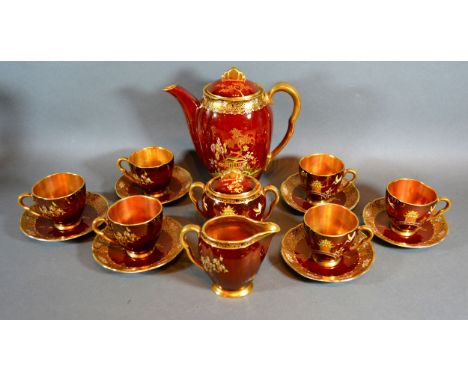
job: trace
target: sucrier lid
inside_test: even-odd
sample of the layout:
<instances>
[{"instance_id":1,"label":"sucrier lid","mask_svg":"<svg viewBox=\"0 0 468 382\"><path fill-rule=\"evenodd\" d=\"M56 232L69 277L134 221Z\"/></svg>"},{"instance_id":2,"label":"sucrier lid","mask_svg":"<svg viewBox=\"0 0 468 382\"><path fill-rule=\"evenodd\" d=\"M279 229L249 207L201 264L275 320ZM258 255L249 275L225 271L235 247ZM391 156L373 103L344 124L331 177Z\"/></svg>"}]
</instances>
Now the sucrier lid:
<instances>
[{"instance_id":1,"label":"sucrier lid","mask_svg":"<svg viewBox=\"0 0 468 382\"><path fill-rule=\"evenodd\" d=\"M258 86L253 82L247 80L245 74L238 70L237 68L233 67L222 75L221 79L210 84L206 88L209 93L219 96L224 97L242 97L251 95L256 93L260 90Z\"/></svg>"},{"instance_id":2,"label":"sucrier lid","mask_svg":"<svg viewBox=\"0 0 468 382\"><path fill-rule=\"evenodd\" d=\"M231 195L248 193L256 189L257 184L252 177L246 176L239 172L234 170L225 173L218 177L213 179L210 186L211 190L219 193Z\"/></svg>"}]
</instances>

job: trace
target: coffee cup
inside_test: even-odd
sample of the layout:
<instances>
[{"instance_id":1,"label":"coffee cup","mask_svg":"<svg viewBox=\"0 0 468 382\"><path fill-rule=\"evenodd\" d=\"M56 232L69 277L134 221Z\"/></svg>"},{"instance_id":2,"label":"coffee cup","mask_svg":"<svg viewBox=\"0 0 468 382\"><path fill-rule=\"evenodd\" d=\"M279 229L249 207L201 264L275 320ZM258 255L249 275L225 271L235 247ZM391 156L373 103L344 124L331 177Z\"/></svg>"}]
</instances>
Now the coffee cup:
<instances>
[{"instance_id":1,"label":"coffee cup","mask_svg":"<svg viewBox=\"0 0 468 382\"><path fill-rule=\"evenodd\" d=\"M358 217L350 210L343 206L336 204L327 203L314 206L308 209L304 216L303 222L306 235L305 236L306 240L312 251L313 259L319 264L327 268L332 268L338 265L346 252L357 250L366 243L371 241L374 232L367 226L360 226ZM365 234L364 238L359 239L361 232Z\"/></svg>"},{"instance_id":2,"label":"coffee cup","mask_svg":"<svg viewBox=\"0 0 468 382\"><path fill-rule=\"evenodd\" d=\"M353 169L345 168L344 162L334 155L322 153L307 155L299 160L299 173L306 192L307 198L312 202L325 202L330 199L353 183L357 178L357 171ZM350 179L345 178L347 174L351 175Z\"/></svg>"},{"instance_id":3,"label":"coffee cup","mask_svg":"<svg viewBox=\"0 0 468 382\"><path fill-rule=\"evenodd\" d=\"M174 158L173 154L169 149L162 147L146 147L134 152L128 157L121 157L116 161L116 165L120 170L124 176L142 188L146 192L154 196L162 195L169 184L171 180L174 166ZM127 162L129 169L124 168L122 162Z\"/></svg>"},{"instance_id":4,"label":"coffee cup","mask_svg":"<svg viewBox=\"0 0 468 382\"><path fill-rule=\"evenodd\" d=\"M109 241L124 248L130 257L136 259L147 258L154 250L161 231L163 219L163 207L160 201L153 197L141 195L136 195L121 199L109 207L106 218L96 218L93 222L93 229L97 234L102 236ZM112 237L108 231L98 227L105 223L112 233Z\"/></svg>"},{"instance_id":5,"label":"coffee cup","mask_svg":"<svg viewBox=\"0 0 468 382\"><path fill-rule=\"evenodd\" d=\"M446 212L451 206L451 200L445 197L439 197L436 191L431 187L418 180L406 178L402 178L391 181L387 186L386 193L386 210L391 222L391 228L394 232L403 237L409 237L413 235L423 226L426 221L434 219ZM445 206L438 210L435 209L439 202L444 202Z\"/></svg>"},{"instance_id":6,"label":"coffee cup","mask_svg":"<svg viewBox=\"0 0 468 382\"><path fill-rule=\"evenodd\" d=\"M73 173L64 172L48 175L34 184L30 193L23 193L17 197L19 205L31 214L51 220L56 228L61 231L71 230L80 224L82 215L86 202L86 185L83 177ZM34 205L29 206L24 203L24 198L33 198Z\"/></svg>"}]
</instances>

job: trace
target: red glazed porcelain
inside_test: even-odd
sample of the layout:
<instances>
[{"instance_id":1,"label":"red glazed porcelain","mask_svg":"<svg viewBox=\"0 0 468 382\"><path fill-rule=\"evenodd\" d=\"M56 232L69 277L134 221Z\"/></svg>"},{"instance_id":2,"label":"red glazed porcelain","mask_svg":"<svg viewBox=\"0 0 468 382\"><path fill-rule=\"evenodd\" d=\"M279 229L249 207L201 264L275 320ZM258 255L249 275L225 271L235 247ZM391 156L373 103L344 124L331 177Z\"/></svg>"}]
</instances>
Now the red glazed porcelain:
<instances>
[{"instance_id":1,"label":"red glazed porcelain","mask_svg":"<svg viewBox=\"0 0 468 382\"><path fill-rule=\"evenodd\" d=\"M252 282L268 250L273 235L281 230L277 224L269 222L260 222L241 216L220 216L208 220L202 227L191 224L184 226L179 237L188 256L195 265L206 272L213 281L212 290L217 294L223 297L242 297L251 292L253 286ZM198 238L198 253L192 250L186 239L186 234L191 231L197 232Z\"/></svg>"},{"instance_id":2,"label":"red glazed porcelain","mask_svg":"<svg viewBox=\"0 0 468 382\"><path fill-rule=\"evenodd\" d=\"M211 179L206 185L201 182L194 182L190 188L189 195L193 203L200 214L206 218L210 218L222 215L242 215L257 220L267 220L279 199L279 194L277 188L272 185L268 185L263 188L258 180L251 176L245 175L238 171L230 171ZM266 207L267 201L266 195L267 191L273 193L274 197L267 211ZM196 198L195 191L197 188L202 189L203 193L200 200Z\"/></svg>"},{"instance_id":3,"label":"red glazed porcelain","mask_svg":"<svg viewBox=\"0 0 468 382\"><path fill-rule=\"evenodd\" d=\"M300 99L297 90L289 84L283 82L275 84L269 92L265 92L261 86L246 79L245 75L235 68L233 68L223 74L221 79L205 86L203 100L198 100L182 87L174 84L163 89L176 97L184 110L191 136L197 153L211 174L216 176L228 169L238 169L247 174L258 178L267 167L273 158L281 151L291 138L300 109ZM294 102L294 108L289 120L288 130L280 143L274 150L270 152L273 122L273 117L271 108L272 98L275 93L283 90L292 97Z\"/></svg>"}]
</instances>

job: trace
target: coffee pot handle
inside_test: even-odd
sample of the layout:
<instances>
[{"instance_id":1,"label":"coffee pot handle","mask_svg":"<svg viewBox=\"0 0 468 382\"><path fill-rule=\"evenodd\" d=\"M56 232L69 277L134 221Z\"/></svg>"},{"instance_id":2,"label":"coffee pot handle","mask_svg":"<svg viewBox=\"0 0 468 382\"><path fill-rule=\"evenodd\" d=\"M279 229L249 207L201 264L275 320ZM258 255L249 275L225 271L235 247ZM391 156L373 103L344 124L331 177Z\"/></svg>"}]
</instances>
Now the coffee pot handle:
<instances>
[{"instance_id":1,"label":"coffee pot handle","mask_svg":"<svg viewBox=\"0 0 468 382\"><path fill-rule=\"evenodd\" d=\"M281 82L274 85L271 89L268 94L269 101L271 103L274 94L281 91L285 92L291 96L293 100L293 110L291 115L288 121L288 128L286 134L276 148L271 151L267 156L265 167L265 171L267 169L274 157L278 155L280 151L284 148L291 138L294 132L295 124L298 117L300 111L301 105L300 97L298 91L291 85L285 82Z\"/></svg>"},{"instance_id":2,"label":"coffee pot handle","mask_svg":"<svg viewBox=\"0 0 468 382\"><path fill-rule=\"evenodd\" d=\"M271 202L271 203L267 213L265 210L265 213L262 219L262 221L266 221L270 216L274 208L278 202L279 200L279 194L278 190L275 186L271 185L266 185L263 190L265 197L266 197L267 192L270 192L274 194L274 198Z\"/></svg>"},{"instance_id":3,"label":"coffee pot handle","mask_svg":"<svg viewBox=\"0 0 468 382\"><path fill-rule=\"evenodd\" d=\"M25 210L33 215L38 216L40 217L41 215L37 212L32 209L31 206L26 205L23 200L26 198L32 198L32 194L30 193L23 193L18 196L18 204Z\"/></svg>"},{"instance_id":4,"label":"coffee pot handle","mask_svg":"<svg viewBox=\"0 0 468 382\"><path fill-rule=\"evenodd\" d=\"M196 187L197 188L201 188L203 192L204 191L205 185L203 182L197 181L191 184L189 191L189 196L197 211L204 217L205 217L205 210L204 212L203 206L200 206L200 200L196 197L195 192Z\"/></svg>"},{"instance_id":5,"label":"coffee pot handle","mask_svg":"<svg viewBox=\"0 0 468 382\"><path fill-rule=\"evenodd\" d=\"M192 249L186 239L186 234L192 231L196 232L198 237L200 236L200 232L201 230L200 226L193 224L189 224L185 226L181 229L180 236L180 241L188 256L194 265L203 270L205 270L204 269L200 262L196 257L192 251Z\"/></svg>"}]
</instances>

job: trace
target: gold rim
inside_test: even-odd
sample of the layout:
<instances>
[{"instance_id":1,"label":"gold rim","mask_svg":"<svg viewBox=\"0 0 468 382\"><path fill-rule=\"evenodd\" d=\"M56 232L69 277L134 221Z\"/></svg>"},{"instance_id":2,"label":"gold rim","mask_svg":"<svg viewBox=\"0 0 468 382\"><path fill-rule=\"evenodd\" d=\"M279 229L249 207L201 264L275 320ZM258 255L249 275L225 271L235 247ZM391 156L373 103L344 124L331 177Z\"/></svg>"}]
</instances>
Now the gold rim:
<instances>
[{"instance_id":1,"label":"gold rim","mask_svg":"<svg viewBox=\"0 0 468 382\"><path fill-rule=\"evenodd\" d=\"M312 153L314 154L306 155L299 159L299 165L302 170L312 175L321 176L325 176L325 177L337 175L339 173L345 170L345 165L342 159L332 154L326 153ZM314 174L304 169L301 165L302 160L315 156L328 156L338 160L341 164L342 165L342 169L334 173L323 175L318 174Z\"/></svg>"},{"instance_id":2,"label":"gold rim","mask_svg":"<svg viewBox=\"0 0 468 382\"><path fill-rule=\"evenodd\" d=\"M359 258L358 263L352 270L340 275L334 276L325 276L311 272L289 259L294 255L294 251L292 251L287 247L286 242L295 230L302 230L305 234L301 223L287 231L282 240L281 245L281 255L286 264L294 271L301 276L308 279L320 282L336 283L352 281L368 272L374 263L375 259L375 250L371 241L361 246L358 251ZM363 261L368 260L368 261L364 266ZM365 257L360 253L362 253L368 256Z\"/></svg>"},{"instance_id":3,"label":"gold rim","mask_svg":"<svg viewBox=\"0 0 468 382\"><path fill-rule=\"evenodd\" d=\"M153 264L142 267L131 267L122 269L118 269L114 267L110 264L106 264L101 261L101 259L96 256L96 252L99 248L100 245L107 245L111 244L108 240L103 239L98 235L93 239L92 252L93 258L100 266L111 271L119 273L140 273L150 271L164 266L172 261L182 252L183 248L179 241L175 240L172 248L169 250L174 252L167 256L165 256L161 259ZM179 233L183 227L174 217L168 216L164 217L163 224L163 230L164 228L164 224L172 224L177 227ZM123 247L121 251L125 251ZM176 236L178 237L178 233Z\"/></svg>"},{"instance_id":4,"label":"gold rim","mask_svg":"<svg viewBox=\"0 0 468 382\"><path fill-rule=\"evenodd\" d=\"M166 92L171 90L179 86L177 85L179 84L174 83L174 84L169 85L163 88L163 92L164 91Z\"/></svg>"},{"instance_id":5,"label":"gold rim","mask_svg":"<svg viewBox=\"0 0 468 382\"><path fill-rule=\"evenodd\" d=\"M285 195L292 194L289 189L289 184L291 184L291 187L296 187L301 184L300 179L300 175L296 173L289 176L286 180L281 183L280 190L282 198L286 203L288 205L295 210L304 214L308 209L304 209L295 203L294 199ZM360 200L360 192L356 185L352 182L342 191L346 196L346 200L343 206L351 210L352 210L356 207ZM356 199L353 204L348 205L347 203L350 199L347 194L350 190L356 193ZM297 181L294 179L297 178Z\"/></svg>"},{"instance_id":6,"label":"gold rim","mask_svg":"<svg viewBox=\"0 0 468 382\"><path fill-rule=\"evenodd\" d=\"M39 199L46 200L58 200L64 198L66 198L78 192L79 191L86 185L85 180L82 176L76 173L68 172L58 172L56 173L50 174L46 176L34 183L31 190L31 194L35 197ZM40 196L34 193L34 188L40 183L45 180L49 178L61 174L73 175L80 178L82 182L81 186L76 190L65 195L58 197L52 198L48 198Z\"/></svg>"},{"instance_id":7,"label":"gold rim","mask_svg":"<svg viewBox=\"0 0 468 382\"><path fill-rule=\"evenodd\" d=\"M212 84L210 83L203 88L203 93L206 97L211 99L213 100L217 100L231 102L243 102L252 100L258 97L260 97L264 94L264 90L259 84L255 83L259 90L256 92L252 94L245 96L232 97L228 97L216 95L212 93L208 90L208 87Z\"/></svg>"},{"instance_id":8,"label":"gold rim","mask_svg":"<svg viewBox=\"0 0 468 382\"><path fill-rule=\"evenodd\" d=\"M447 237L449 233L449 227L444 215L442 214L435 219L429 221L433 225L434 234L430 239L418 244L411 244L395 241L382 234L377 228L375 224L375 218L377 214L383 211L386 211L385 204L385 197L381 197L373 200L364 207L362 215L365 225L369 226L374 233L374 236L390 244L403 248L427 248L432 247L444 241ZM438 224L436 228L434 222ZM441 229L436 229L438 226ZM373 212L374 208L377 210Z\"/></svg>"},{"instance_id":9,"label":"gold rim","mask_svg":"<svg viewBox=\"0 0 468 382\"><path fill-rule=\"evenodd\" d=\"M231 216L220 216L214 217L206 221L201 228L201 238L211 246L226 249L235 249L244 248L270 235L280 232L280 227L276 223L259 221L240 215L235 215ZM218 240L211 237L206 233L206 226L209 224L213 224L220 220L224 220L227 219L233 219L251 223L257 226L261 226L265 227L265 230L249 237L243 240Z\"/></svg>"},{"instance_id":10,"label":"gold rim","mask_svg":"<svg viewBox=\"0 0 468 382\"><path fill-rule=\"evenodd\" d=\"M138 168L159 168L164 166L174 160L174 155L172 151L164 147L160 146L148 146L137 150L132 153L126 158L125 159L134 166ZM153 166L142 166L138 165L131 160L130 159L133 155L138 153L142 151L148 150L150 149L156 149L164 151L170 154L170 159L167 161L159 165Z\"/></svg>"},{"instance_id":11,"label":"gold rim","mask_svg":"<svg viewBox=\"0 0 468 382\"><path fill-rule=\"evenodd\" d=\"M387 184L386 190L391 196L397 200L402 202L402 203L417 207L423 207L428 206L439 200L439 198L438 194L434 188L430 186L419 180L411 178L398 178L393 180ZM435 195L435 199L431 202L424 204L415 204L407 202L402 201L397 197L390 192L388 188L390 185L396 182L401 180L405 180L414 181L419 183L423 185L433 191Z\"/></svg>"},{"instance_id":12,"label":"gold rim","mask_svg":"<svg viewBox=\"0 0 468 382\"><path fill-rule=\"evenodd\" d=\"M38 241L47 242L59 242L71 240L85 235L89 233L93 232L92 225L90 223L89 227L81 232L71 235L67 235L66 231L62 232L66 235L59 237L55 238L45 238L38 235L33 234L25 230L24 225L33 225L39 217L32 214L27 211L24 211L20 219L19 228L22 233L26 236L30 238ZM86 204L92 205L93 209L96 202L93 206L90 201L88 204L88 200L92 198L97 198L106 206L101 211L97 211L99 215L95 217L98 218L100 217L105 218L109 205L107 199L101 194L93 192L87 191ZM30 220L29 222L25 222L25 220Z\"/></svg>"},{"instance_id":13,"label":"gold rim","mask_svg":"<svg viewBox=\"0 0 468 382\"><path fill-rule=\"evenodd\" d=\"M310 207L305 213L304 215L303 222L309 229L315 233L324 237L342 237L347 235L359 228L360 224L358 216L356 214L346 207L342 205L334 203L323 203L325 204L321 204L314 206ZM353 215L356 220L356 224L354 228L344 233L336 235L326 234L319 232L315 230L306 223L305 218L308 212L312 210L312 209L316 209L328 204L332 204L338 206L338 207L346 210Z\"/></svg>"},{"instance_id":14,"label":"gold rim","mask_svg":"<svg viewBox=\"0 0 468 382\"><path fill-rule=\"evenodd\" d=\"M163 213L163 206L161 202L155 197L150 196L146 195L131 195L133 196L128 196L117 201L110 206L107 212L107 219L116 224L122 226L136 226L146 224L155 219L160 215ZM129 224L125 224L114 220L109 217L109 210L114 207L121 203L122 203L129 199L134 198L143 198L141 197L148 199L152 201L156 200L159 205L160 210L159 211L156 215L145 221L137 223Z\"/></svg>"},{"instance_id":15,"label":"gold rim","mask_svg":"<svg viewBox=\"0 0 468 382\"><path fill-rule=\"evenodd\" d=\"M240 115L254 112L262 109L270 104L269 98L265 95L246 101L237 101L233 102L224 100L216 100L204 97L201 102L201 107L215 113L223 114Z\"/></svg>"}]
</instances>

